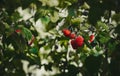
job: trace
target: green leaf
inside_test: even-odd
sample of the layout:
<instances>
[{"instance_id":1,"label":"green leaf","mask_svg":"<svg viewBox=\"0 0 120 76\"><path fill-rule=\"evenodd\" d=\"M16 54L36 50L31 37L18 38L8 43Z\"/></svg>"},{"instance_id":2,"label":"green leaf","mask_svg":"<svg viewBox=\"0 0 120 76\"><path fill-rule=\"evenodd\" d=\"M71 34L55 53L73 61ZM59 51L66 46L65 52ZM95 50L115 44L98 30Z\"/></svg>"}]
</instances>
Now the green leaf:
<instances>
[{"instance_id":1,"label":"green leaf","mask_svg":"<svg viewBox=\"0 0 120 76\"><path fill-rule=\"evenodd\" d=\"M56 22L59 20L59 15L57 11L54 11L52 15L50 15L50 18L51 22L55 23Z\"/></svg>"},{"instance_id":2,"label":"green leaf","mask_svg":"<svg viewBox=\"0 0 120 76\"><path fill-rule=\"evenodd\" d=\"M88 46L84 44L83 50L81 50L85 53L89 53L87 52L91 51L90 48L86 47Z\"/></svg>"},{"instance_id":3,"label":"green leaf","mask_svg":"<svg viewBox=\"0 0 120 76\"><path fill-rule=\"evenodd\" d=\"M28 40L31 40L32 38L32 34L30 30L24 27L22 27L22 33L24 37Z\"/></svg>"},{"instance_id":4,"label":"green leaf","mask_svg":"<svg viewBox=\"0 0 120 76\"><path fill-rule=\"evenodd\" d=\"M59 2L58 0L38 0L41 1L43 6L47 6L48 5L50 7L58 6Z\"/></svg>"},{"instance_id":5,"label":"green leaf","mask_svg":"<svg viewBox=\"0 0 120 76\"><path fill-rule=\"evenodd\" d=\"M86 2L80 7L84 9L89 9L90 7Z\"/></svg>"},{"instance_id":6,"label":"green leaf","mask_svg":"<svg viewBox=\"0 0 120 76\"><path fill-rule=\"evenodd\" d=\"M109 31L109 27L104 23L100 21L97 22L97 25L98 25L99 29L101 28L103 30L105 29L106 31ZM102 27L102 28L101 27Z\"/></svg>"},{"instance_id":7,"label":"green leaf","mask_svg":"<svg viewBox=\"0 0 120 76\"><path fill-rule=\"evenodd\" d=\"M35 21L36 22L41 16L41 14L37 11L35 14L34 22Z\"/></svg>"},{"instance_id":8,"label":"green leaf","mask_svg":"<svg viewBox=\"0 0 120 76\"><path fill-rule=\"evenodd\" d=\"M77 17L72 19L71 18L71 23L74 25L79 25L82 21L83 23L83 18L79 17Z\"/></svg>"},{"instance_id":9,"label":"green leaf","mask_svg":"<svg viewBox=\"0 0 120 76\"><path fill-rule=\"evenodd\" d=\"M68 16L75 16L75 9L73 7L69 7L68 10Z\"/></svg>"},{"instance_id":10,"label":"green leaf","mask_svg":"<svg viewBox=\"0 0 120 76\"><path fill-rule=\"evenodd\" d=\"M47 32L55 28L56 26L56 24L51 22L49 22L49 24L45 26Z\"/></svg>"},{"instance_id":11,"label":"green leaf","mask_svg":"<svg viewBox=\"0 0 120 76\"><path fill-rule=\"evenodd\" d=\"M32 47L30 50L31 53L36 54L38 53L38 49L36 47Z\"/></svg>"},{"instance_id":12,"label":"green leaf","mask_svg":"<svg viewBox=\"0 0 120 76\"><path fill-rule=\"evenodd\" d=\"M99 40L101 44L104 44L108 42L110 38L108 35L102 35L98 36L101 38Z\"/></svg>"},{"instance_id":13,"label":"green leaf","mask_svg":"<svg viewBox=\"0 0 120 76\"><path fill-rule=\"evenodd\" d=\"M22 18L19 13L20 12L14 12L11 17L11 19L15 22L16 22L21 18Z\"/></svg>"},{"instance_id":14,"label":"green leaf","mask_svg":"<svg viewBox=\"0 0 120 76\"><path fill-rule=\"evenodd\" d=\"M43 16L45 17L40 18L43 24L46 25L50 22L50 18L47 16Z\"/></svg>"}]
</instances>

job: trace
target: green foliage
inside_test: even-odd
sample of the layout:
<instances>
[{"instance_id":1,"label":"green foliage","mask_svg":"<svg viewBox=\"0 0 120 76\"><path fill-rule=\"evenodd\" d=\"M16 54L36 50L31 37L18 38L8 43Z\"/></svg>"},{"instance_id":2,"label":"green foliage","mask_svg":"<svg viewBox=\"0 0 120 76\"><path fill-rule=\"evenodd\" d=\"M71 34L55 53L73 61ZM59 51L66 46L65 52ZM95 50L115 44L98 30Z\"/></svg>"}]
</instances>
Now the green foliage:
<instances>
[{"instance_id":1,"label":"green foliage","mask_svg":"<svg viewBox=\"0 0 120 76\"><path fill-rule=\"evenodd\" d=\"M5 76L24 76L28 75L23 69L23 65L22 60L25 60L29 62L29 64L28 68L33 65L37 65L39 69L43 66L44 66L45 70L48 71L54 71L53 68L57 68L58 73L55 74L55 76L78 76L82 73L82 76L119 76L120 74L120 65L119 63L120 53L119 49L120 45L120 7L119 9L120 1L118 0L0 0L0 75ZM64 28L68 29L77 36L83 36L84 40L84 42L83 46L78 48L79 49L73 49L71 46L71 42L70 44L71 39L64 36L62 32ZM90 37L88 37L92 34L94 34L95 38L94 37L93 42L89 42ZM45 60L48 62L44 63L44 61Z\"/></svg>"}]
</instances>

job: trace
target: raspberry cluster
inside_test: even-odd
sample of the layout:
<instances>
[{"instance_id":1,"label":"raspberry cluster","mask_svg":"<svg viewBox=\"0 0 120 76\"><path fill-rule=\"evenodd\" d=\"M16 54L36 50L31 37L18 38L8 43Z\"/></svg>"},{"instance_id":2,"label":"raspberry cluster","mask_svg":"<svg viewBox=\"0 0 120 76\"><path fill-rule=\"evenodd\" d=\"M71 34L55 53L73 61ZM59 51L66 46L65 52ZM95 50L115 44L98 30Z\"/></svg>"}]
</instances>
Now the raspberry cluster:
<instances>
[{"instance_id":1,"label":"raspberry cluster","mask_svg":"<svg viewBox=\"0 0 120 76\"><path fill-rule=\"evenodd\" d=\"M68 29L63 29L62 31L65 37L67 37L71 39L71 41L70 42L73 49L76 49L83 46L84 42L84 38L81 36L76 36L76 34L74 33L70 33L72 32ZM93 33L91 36L90 34L90 39L88 41L89 43L93 42L94 38L94 37Z\"/></svg>"}]
</instances>

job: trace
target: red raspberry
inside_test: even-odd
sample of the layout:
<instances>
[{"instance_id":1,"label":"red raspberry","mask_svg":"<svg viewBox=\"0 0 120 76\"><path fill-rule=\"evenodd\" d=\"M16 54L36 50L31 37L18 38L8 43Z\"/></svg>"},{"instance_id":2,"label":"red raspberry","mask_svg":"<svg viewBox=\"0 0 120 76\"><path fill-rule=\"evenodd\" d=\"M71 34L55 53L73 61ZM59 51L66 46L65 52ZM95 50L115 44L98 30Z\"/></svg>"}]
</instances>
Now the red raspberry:
<instances>
[{"instance_id":1,"label":"red raspberry","mask_svg":"<svg viewBox=\"0 0 120 76\"><path fill-rule=\"evenodd\" d=\"M94 35L92 35L94 34L90 35L90 40L94 39Z\"/></svg>"},{"instance_id":2,"label":"red raspberry","mask_svg":"<svg viewBox=\"0 0 120 76\"><path fill-rule=\"evenodd\" d=\"M91 36L90 34L90 40L89 38L88 42L90 42L90 43L94 41L95 36L92 34Z\"/></svg>"},{"instance_id":3,"label":"red raspberry","mask_svg":"<svg viewBox=\"0 0 120 76\"><path fill-rule=\"evenodd\" d=\"M15 31L16 33L20 33L22 31L20 29L16 29Z\"/></svg>"},{"instance_id":4,"label":"red raspberry","mask_svg":"<svg viewBox=\"0 0 120 76\"><path fill-rule=\"evenodd\" d=\"M71 32L71 31L67 29L63 29L62 31L65 36L68 37L70 36Z\"/></svg>"},{"instance_id":5,"label":"red raspberry","mask_svg":"<svg viewBox=\"0 0 120 76\"><path fill-rule=\"evenodd\" d=\"M78 47L76 44L75 40L71 40L71 45L73 49L77 49Z\"/></svg>"},{"instance_id":6,"label":"red raspberry","mask_svg":"<svg viewBox=\"0 0 120 76\"><path fill-rule=\"evenodd\" d=\"M77 36L73 33L72 34L71 33L69 37L71 38L69 39L73 39Z\"/></svg>"},{"instance_id":7,"label":"red raspberry","mask_svg":"<svg viewBox=\"0 0 120 76\"><path fill-rule=\"evenodd\" d=\"M81 47L82 46L84 42L84 38L82 36L78 36L75 40L75 41L77 45L77 46Z\"/></svg>"}]
</instances>

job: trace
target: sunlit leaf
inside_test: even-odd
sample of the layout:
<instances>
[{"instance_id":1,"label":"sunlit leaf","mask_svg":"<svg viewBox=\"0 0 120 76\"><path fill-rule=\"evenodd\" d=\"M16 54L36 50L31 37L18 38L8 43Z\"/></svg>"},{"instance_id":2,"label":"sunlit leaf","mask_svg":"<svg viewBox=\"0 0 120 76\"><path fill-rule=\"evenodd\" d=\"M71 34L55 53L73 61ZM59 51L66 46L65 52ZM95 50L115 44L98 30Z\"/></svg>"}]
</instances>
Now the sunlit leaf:
<instances>
[{"instance_id":1,"label":"sunlit leaf","mask_svg":"<svg viewBox=\"0 0 120 76\"><path fill-rule=\"evenodd\" d=\"M59 16L58 12L54 11L52 15L50 16L50 20L54 23L58 21L59 17Z\"/></svg>"}]
</instances>

